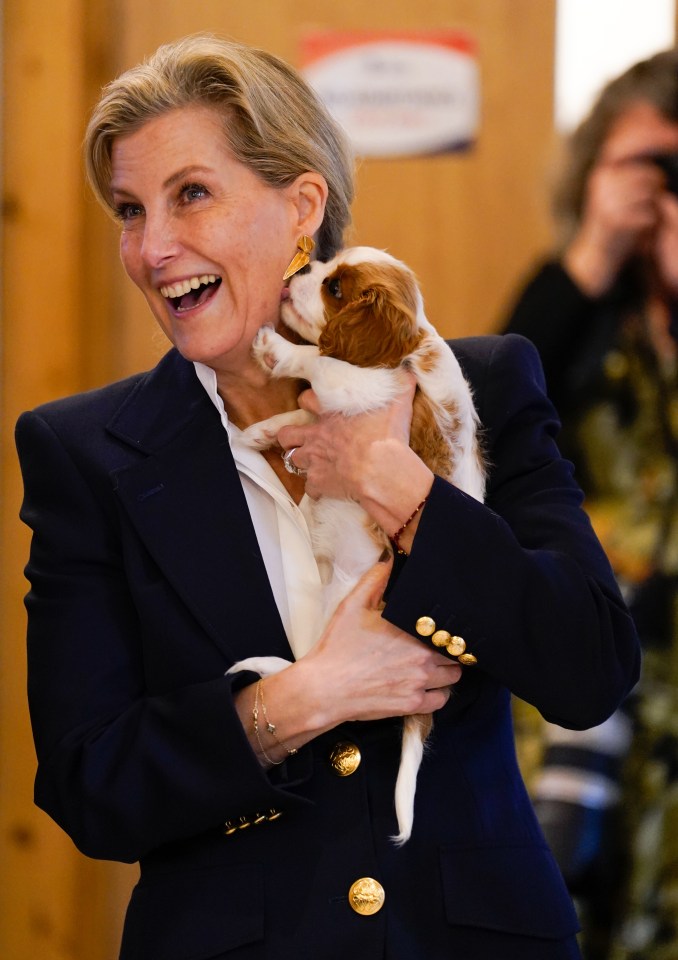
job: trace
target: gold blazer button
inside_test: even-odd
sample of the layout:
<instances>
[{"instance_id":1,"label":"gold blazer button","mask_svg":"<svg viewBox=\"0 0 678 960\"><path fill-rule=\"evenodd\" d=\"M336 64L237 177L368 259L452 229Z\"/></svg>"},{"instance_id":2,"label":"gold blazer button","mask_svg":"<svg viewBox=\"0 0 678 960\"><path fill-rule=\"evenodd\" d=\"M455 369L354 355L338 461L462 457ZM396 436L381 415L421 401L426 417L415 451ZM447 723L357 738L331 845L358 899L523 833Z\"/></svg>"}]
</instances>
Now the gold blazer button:
<instances>
[{"instance_id":1,"label":"gold blazer button","mask_svg":"<svg viewBox=\"0 0 678 960\"><path fill-rule=\"evenodd\" d=\"M449 632L441 629L442 630L436 630L431 637L431 640L434 645L438 647L446 647L450 642L453 639Z\"/></svg>"},{"instance_id":2,"label":"gold blazer button","mask_svg":"<svg viewBox=\"0 0 678 960\"><path fill-rule=\"evenodd\" d=\"M367 877L356 880L350 888L348 897L350 905L355 912L365 916L373 915L381 909L385 901L385 891L381 884L371 878Z\"/></svg>"},{"instance_id":3,"label":"gold blazer button","mask_svg":"<svg viewBox=\"0 0 678 960\"><path fill-rule=\"evenodd\" d=\"M464 653L466 646L464 639L458 636L452 636L447 646L447 651L453 656L458 656Z\"/></svg>"},{"instance_id":4,"label":"gold blazer button","mask_svg":"<svg viewBox=\"0 0 678 960\"><path fill-rule=\"evenodd\" d=\"M458 659L459 662L466 666L473 666L478 662L476 657L472 654L468 653L464 653L459 656Z\"/></svg>"},{"instance_id":5,"label":"gold blazer button","mask_svg":"<svg viewBox=\"0 0 678 960\"><path fill-rule=\"evenodd\" d=\"M422 616L416 621L415 628L417 633L421 636L429 637L436 631L436 624L434 620L427 616Z\"/></svg>"},{"instance_id":6,"label":"gold blazer button","mask_svg":"<svg viewBox=\"0 0 678 960\"><path fill-rule=\"evenodd\" d=\"M357 770L361 761L361 754L359 749L355 744L345 741L337 743L332 749L329 756L330 764L334 772L340 777L344 777L349 776Z\"/></svg>"}]
</instances>

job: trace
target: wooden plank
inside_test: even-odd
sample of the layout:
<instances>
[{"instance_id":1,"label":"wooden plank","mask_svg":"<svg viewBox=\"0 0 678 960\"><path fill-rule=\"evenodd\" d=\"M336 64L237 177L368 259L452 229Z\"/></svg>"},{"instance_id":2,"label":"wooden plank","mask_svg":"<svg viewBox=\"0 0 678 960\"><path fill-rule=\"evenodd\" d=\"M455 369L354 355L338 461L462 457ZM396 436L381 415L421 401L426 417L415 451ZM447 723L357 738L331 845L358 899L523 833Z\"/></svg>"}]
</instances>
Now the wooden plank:
<instances>
[{"instance_id":1,"label":"wooden plank","mask_svg":"<svg viewBox=\"0 0 678 960\"><path fill-rule=\"evenodd\" d=\"M4 44L4 80L6 131L3 160L3 209L2 372L0 394L2 421L0 528L3 571L0 583L2 666L0 673L0 860L4 879L0 885L0 955L15 960L110 960L118 950L121 904L110 905L123 870L85 860L57 826L31 803L35 762L25 697L25 618L22 599L27 587L21 571L28 551L28 533L18 521L21 486L12 433L19 412L44 400L72 393L88 385L87 356L92 353L85 333L91 306L84 293L92 284L84 254L85 193L79 156L86 109L84 89L84 2L61 0L48 4L35 0L5 5Z\"/></svg>"},{"instance_id":2,"label":"wooden plank","mask_svg":"<svg viewBox=\"0 0 678 960\"><path fill-rule=\"evenodd\" d=\"M25 703L24 618L21 600L26 586L21 574L21 562L27 552L27 535L16 519L21 493L11 429L21 408L70 391L77 385L79 304L77 259L79 248L81 186L76 163L82 107L78 82L78 51L71 46L81 16L77 3L66 0L48 7L29 1L5 7L5 114L11 125L4 140L3 303L2 438L2 547L6 568L1 579L2 603L3 668L0 674L0 749L3 789L0 793L0 839L4 881L0 888L0 941L3 955L25 960L38 956L56 960L70 955L73 866L67 839L31 804L34 757ZM53 93L60 91L57 110Z\"/></svg>"}]
</instances>

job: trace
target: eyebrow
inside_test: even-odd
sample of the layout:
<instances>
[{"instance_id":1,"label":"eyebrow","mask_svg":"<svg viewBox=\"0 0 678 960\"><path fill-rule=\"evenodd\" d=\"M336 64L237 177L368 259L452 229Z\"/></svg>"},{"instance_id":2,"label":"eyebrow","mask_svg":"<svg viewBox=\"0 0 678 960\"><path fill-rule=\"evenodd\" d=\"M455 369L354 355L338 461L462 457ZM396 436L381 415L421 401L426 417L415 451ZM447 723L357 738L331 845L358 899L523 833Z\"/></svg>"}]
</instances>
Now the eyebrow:
<instances>
[{"instance_id":1,"label":"eyebrow","mask_svg":"<svg viewBox=\"0 0 678 960\"><path fill-rule=\"evenodd\" d=\"M165 188L169 188L190 175L197 173L208 173L210 168L196 164L190 164L177 171L164 181L163 186Z\"/></svg>"},{"instance_id":2,"label":"eyebrow","mask_svg":"<svg viewBox=\"0 0 678 960\"><path fill-rule=\"evenodd\" d=\"M197 164L189 164L174 173L163 182L163 189L168 189L190 176L200 173L210 173L210 168ZM122 186L118 186L114 183L111 183L111 193L115 195L132 196L132 194Z\"/></svg>"}]
</instances>

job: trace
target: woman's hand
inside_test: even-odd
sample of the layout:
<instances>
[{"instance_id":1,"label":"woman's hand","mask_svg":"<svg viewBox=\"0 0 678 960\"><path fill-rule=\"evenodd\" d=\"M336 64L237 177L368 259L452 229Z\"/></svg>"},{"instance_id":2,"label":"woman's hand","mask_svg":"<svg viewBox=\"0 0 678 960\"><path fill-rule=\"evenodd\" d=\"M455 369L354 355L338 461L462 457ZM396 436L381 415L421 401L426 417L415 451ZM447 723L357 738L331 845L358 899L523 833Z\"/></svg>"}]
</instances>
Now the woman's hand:
<instances>
[{"instance_id":1,"label":"woman's hand","mask_svg":"<svg viewBox=\"0 0 678 960\"><path fill-rule=\"evenodd\" d=\"M391 569L391 561L377 564L366 572L356 586L339 606L320 640L306 655L284 670L267 678L265 682L265 697L268 715L274 720L279 737L287 746L272 738L268 739L265 757L252 725L252 713L256 684L246 687L235 696L235 704L252 747L264 765L285 758L287 750L300 747L315 737L348 720L372 720L438 711L448 702L452 686L461 678L462 666L393 625L381 617L382 597Z\"/></svg>"},{"instance_id":2,"label":"woman's hand","mask_svg":"<svg viewBox=\"0 0 678 960\"><path fill-rule=\"evenodd\" d=\"M354 589L339 606L321 639L301 661L312 674L323 726L333 726L346 720L368 720L437 711L448 702L452 686L461 677L461 667L447 657L391 624L381 616L382 599L393 561L377 564L366 572Z\"/></svg>"},{"instance_id":3,"label":"woman's hand","mask_svg":"<svg viewBox=\"0 0 678 960\"><path fill-rule=\"evenodd\" d=\"M278 441L283 448L295 447L294 463L306 473L306 491L311 497L327 496L343 499L360 499L365 483L365 475L377 468L385 447L392 446L394 450L408 448L415 382L409 379L404 383L402 395L392 404L371 412L348 417L338 413L326 413L321 408L316 394L311 390L304 391L297 399L301 408L315 415L315 422L304 426L283 427L279 432Z\"/></svg>"},{"instance_id":4,"label":"woman's hand","mask_svg":"<svg viewBox=\"0 0 678 960\"><path fill-rule=\"evenodd\" d=\"M663 195L664 176L660 168L646 158L635 156L622 156L602 159L593 169L588 179L580 228L564 255L563 262L569 274L582 291L592 297L602 296L612 287L622 267L632 255L643 252L648 239L660 221L660 202Z\"/></svg>"},{"instance_id":5,"label":"woman's hand","mask_svg":"<svg viewBox=\"0 0 678 960\"><path fill-rule=\"evenodd\" d=\"M315 415L316 421L310 425L283 427L277 439L284 449L296 448L293 455L293 463L306 473L306 493L314 499L322 496L353 500L359 503L379 526L389 534L395 533L429 492L433 481L433 473L409 447L409 436L415 387L414 378L408 377L404 384L403 392L392 404L374 411L349 417L336 413L324 413L313 390L304 391L299 398L299 406ZM416 530L418 518L407 531L410 541Z\"/></svg>"}]
</instances>

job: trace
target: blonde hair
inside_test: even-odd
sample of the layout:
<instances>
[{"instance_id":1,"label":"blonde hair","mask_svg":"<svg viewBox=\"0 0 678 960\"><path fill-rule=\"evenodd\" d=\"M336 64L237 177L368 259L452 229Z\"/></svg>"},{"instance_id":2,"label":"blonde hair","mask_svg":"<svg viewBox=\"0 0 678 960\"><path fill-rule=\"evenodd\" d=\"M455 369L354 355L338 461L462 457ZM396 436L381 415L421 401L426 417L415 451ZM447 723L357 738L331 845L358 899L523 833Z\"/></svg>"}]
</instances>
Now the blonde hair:
<instances>
[{"instance_id":1,"label":"blonde hair","mask_svg":"<svg viewBox=\"0 0 678 960\"><path fill-rule=\"evenodd\" d=\"M565 147L560 180L554 192L553 203L554 216L562 231L562 241L566 243L577 228L583 212L587 181L614 124L630 107L639 102L651 105L667 120L678 123L678 49L673 48L656 54L635 64L605 86L598 96L589 114L569 137Z\"/></svg>"},{"instance_id":2,"label":"blonde hair","mask_svg":"<svg viewBox=\"0 0 678 960\"><path fill-rule=\"evenodd\" d=\"M322 174L329 187L324 219L317 236L319 258L328 260L342 247L343 234L350 221L350 207L354 196L353 159L346 136L311 88L291 66L270 53L239 43L200 33L160 47L151 57L107 84L93 112L86 131L84 146L87 177L96 196L109 211L114 210L110 193L112 144L116 138L135 131L150 119L174 109L196 104L211 107L223 117L225 141L236 159L248 166L265 182L274 187L285 187L307 170Z\"/></svg>"}]
</instances>

